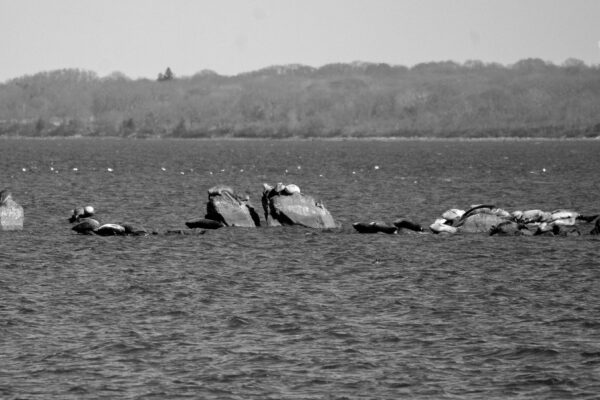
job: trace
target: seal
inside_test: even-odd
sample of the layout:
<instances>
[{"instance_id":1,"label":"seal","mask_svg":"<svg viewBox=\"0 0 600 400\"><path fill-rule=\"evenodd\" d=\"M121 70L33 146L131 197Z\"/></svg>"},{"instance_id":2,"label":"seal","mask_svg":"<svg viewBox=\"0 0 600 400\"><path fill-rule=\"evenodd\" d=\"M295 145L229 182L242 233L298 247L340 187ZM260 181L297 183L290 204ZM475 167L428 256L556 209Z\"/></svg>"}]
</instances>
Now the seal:
<instances>
[{"instance_id":1,"label":"seal","mask_svg":"<svg viewBox=\"0 0 600 400\"><path fill-rule=\"evenodd\" d=\"M441 218L434 220L434 223L429 226L430 230L434 233L438 234L443 233L455 233L457 232L457 228L453 226L446 224L446 220L447 219Z\"/></svg>"},{"instance_id":2,"label":"seal","mask_svg":"<svg viewBox=\"0 0 600 400\"><path fill-rule=\"evenodd\" d=\"M76 232L80 234L91 234L102 225L96 220L91 218L84 218L78 221L80 222L71 228L71 229Z\"/></svg>"},{"instance_id":3,"label":"seal","mask_svg":"<svg viewBox=\"0 0 600 400\"><path fill-rule=\"evenodd\" d=\"M423 232L423 228L418 224L408 220L404 218L397 218L393 223L394 226L400 230L401 229L406 229L417 232Z\"/></svg>"},{"instance_id":4,"label":"seal","mask_svg":"<svg viewBox=\"0 0 600 400\"><path fill-rule=\"evenodd\" d=\"M97 235L104 236L126 235L126 228L121 225L108 223L110 224L106 224L102 225L95 230L94 231Z\"/></svg>"},{"instance_id":5,"label":"seal","mask_svg":"<svg viewBox=\"0 0 600 400\"><path fill-rule=\"evenodd\" d=\"M300 193L300 189L297 185L293 184L289 184L285 186L283 192L285 193L283 194L291 195L296 193Z\"/></svg>"},{"instance_id":6,"label":"seal","mask_svg":"<svg viewBox=\"0 0 600 400\"><path fill-rule=\"evenodd\" d=\"M196 221L186 222L185 224L188 228L193 229L197 228L206 229L218 229L224 227L225 225L223 222L205 218L204 219L200 219Z\"/></svg>"},{"instance_id":7,"label":"seal","mask_svg":"<svg viewBox=\"0 0 600 400\"><path fill-rule=\"evenodd\" d=\"M386 222L377 221L368 223L360 222L356 222L352 224L353 228L360 233L372 234L376 233L380 233L393 234L397 232L397 228L395 226L384 223Z\"/></svg>"},{"instance_id":8,"label":"seal","mask_svg":"<svg viewBox=\"0 0 600 400\"><path fill-rule=\"evenodd\" d=\"M84 218L89 218L93 216L95 211L93 207L88 205L89 206L80 207L76 207L73 211L73 213L69 219L69 222L74 223L72 222L77 222Z\"/></svg>"}]
</instances>

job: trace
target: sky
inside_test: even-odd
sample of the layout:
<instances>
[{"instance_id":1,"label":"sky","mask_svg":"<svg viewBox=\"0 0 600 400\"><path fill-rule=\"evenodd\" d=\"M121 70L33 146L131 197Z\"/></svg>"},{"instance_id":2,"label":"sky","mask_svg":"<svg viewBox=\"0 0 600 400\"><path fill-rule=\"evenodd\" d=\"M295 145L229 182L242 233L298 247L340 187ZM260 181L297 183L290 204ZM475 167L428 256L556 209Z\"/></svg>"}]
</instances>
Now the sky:
<instances>
[{"instance_id":1,"label":"sky","mask_svg":"<svg viewBox=\"0 0 600 400\"><path fill-rule=\"evenodd\" d=\"M362 61L411 66L422 62L479 60L509 65L524 58L539 58L559 65L569 58L579 59L590 65L600 64L600 0L160 0L0 0L0 81L44 71L73 68L93 71L103 77L117 70L132 78L155 78L169 66L176 76L189 76L206 69L225 75L233 75L274 65L301 64L317 67L330 63Z\"/></svg>"}]
</instances>

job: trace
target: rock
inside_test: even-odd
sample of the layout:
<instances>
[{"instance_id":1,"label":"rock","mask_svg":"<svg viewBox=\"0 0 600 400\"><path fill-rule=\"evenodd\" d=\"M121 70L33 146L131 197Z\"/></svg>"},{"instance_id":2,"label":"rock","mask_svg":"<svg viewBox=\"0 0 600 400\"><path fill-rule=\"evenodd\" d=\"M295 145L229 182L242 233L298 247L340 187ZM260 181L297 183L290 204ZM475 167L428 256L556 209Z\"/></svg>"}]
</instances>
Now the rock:
<instances>
[{"instance_id":1,"label":"rock","mask_svg":"<svg viewBox=\"0 0 600 400\"><path fill-rule=\"evenodd\" d=\"M214 220L208 219L200 219L198 220L184 223L189 228L193 229L197 228L206 229L217 229L221 228L225 226L222 222Z\"/></svg>"},{"instance_id":2,"label":"rock","mask_svg":"<svg viewBox=\"0 0 600 400\"><path fill-rule=\"evenodd\" d=\"M524 225L509 220L505 220L496 226L492 226L489 232L490 235L507 236L530 236L534 234Z\"/></svg>"},{"instance_id":3,"label":"rock","mask_svg":"<svg viewBox=\"0 0 600 400\"><path fill-rule=\"evenodd\" d=\"M576 226L566 225L559 225L555 224L553 227L552 232L557 236L564 236L569 237L576 236L580 236L581 234L579 230Z\"/></svg>"},{"instance_id":4,"label":"rock","mask_svg":"<svg viewBox=\"0 0 600 400\"><path fill-rule=\"evenodd\" d=\"M8 231L15 230L20 230L23 228L24 218L24 212L22 207L12 199L11 193L7 190L0 191L0 230Z\"/></svg>"},{"instance_id":5,"label":"rock","mask_svg":"<svg viewBox=\"0 0 600 400\"><path fill-rule=\"evenodd\" d=\"M498 226L503 222L507 221L507 219L494 214L490 214L482 212L478 212L470 215L465 218L461 219L457 225L457 227L460 232L473 233L481 232L490 233L493 228Z\"/></svg>"},{"instance_id":6,"label":"rock","mask_svg":"<svg viewBox=\"0 0 600 400\"><path fill-rule=\"evenodd\" d=\"M209 189L209 199L206 207L207 211L205 218L209 220L213 220L222 223L226 226L245 227L253 227L260 226L260 218L254 208L250 203L248 197L241 197L236 195L230 187L221 185Z\"/></svg>"},{"instance_id":7,"label":"rock","mask_svg":"<svg viewBox=\"0 0 600 400\"><path fill-rule=\"evenodd\" d=\"M93 234L96 229L97 229L101 226L99 222L97 220L90 218L84 218L79 221L79 223L72 227L72 230L80 234Z\"/></svg>"},{"instance_id":8,"label":"rock","mask_svg":"<svg viewBox=\"0 0 600 400\"><path fill-rule=\"evenodd\" d=\"M397 228L395 226L387 224L384 222L374 222L366 223L362 222L352 223L353 228L360 233L368 233L366 234L380 233L393 234L397 232Z\"/></svg>"},{"instance_id":9,"label":"rock","mask_svg":"<svg viewBox=\"0 0 600 400\"><path fill-rule=\"evenodd\" d=\"M269 190L270 186L265 184L262 199L263 208L265 213L265 217L268 226L289 225L298 225L311 228L336 228L337 226L332 216L322 203L316 202L313 197L297 192L290 194L281 193L285 190L285 185L279 184L273 189Z\"/></svg>"}]
</instances>

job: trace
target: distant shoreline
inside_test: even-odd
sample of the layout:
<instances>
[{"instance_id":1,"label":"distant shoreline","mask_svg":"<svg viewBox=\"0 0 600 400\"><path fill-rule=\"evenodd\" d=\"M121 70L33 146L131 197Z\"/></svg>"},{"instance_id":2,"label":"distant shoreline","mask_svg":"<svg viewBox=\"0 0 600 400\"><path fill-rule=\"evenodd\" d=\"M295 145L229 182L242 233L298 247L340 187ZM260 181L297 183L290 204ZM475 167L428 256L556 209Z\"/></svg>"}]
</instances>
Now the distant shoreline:
<instances>
[{"instance_id":1,"label":"distant shoreline","mask_svg":"<svg viewBox=\"0 0 600 400\"><path fill-rule=\"evenodd\" d=\"M300 142L321 141L328 141L332 142L343 141L371 141L375 142L414 141L431 142L446 141L452 142L461 141L475 142L484 141L495 141L499 142L506 141L595 141L600 140L600 136L592 137L421 137L417 136L413 137L387 137L383 136L363 137L287 137L280 138L266 137L223 137L201 138L147 137L143 138L137 137L101 136L90 136L78 135L74 136L32 137L33 136L0 136L0 140L39 140L43 141L47 140L51 141L60 140L111 140L134 141L240 141L296 141Z\"/></svg>"}]
</instances>

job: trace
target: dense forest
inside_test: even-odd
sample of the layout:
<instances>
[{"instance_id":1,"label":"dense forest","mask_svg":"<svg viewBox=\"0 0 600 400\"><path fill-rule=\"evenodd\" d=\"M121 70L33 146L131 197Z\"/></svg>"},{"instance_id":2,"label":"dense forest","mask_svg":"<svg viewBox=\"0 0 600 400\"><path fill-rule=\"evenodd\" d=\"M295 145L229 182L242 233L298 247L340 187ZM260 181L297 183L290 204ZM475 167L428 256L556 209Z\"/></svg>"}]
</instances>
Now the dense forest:
<instances>
[{"instance_id":1,"label":"dense forest","mask_svg":"<svg viewBox=\"0 0 600 400\"><path fill-rule=\"evenodd\" d=\"M369 63L331 64L316 68L300 65L275 66L234 76L225 76L206 70L189 77L179 77L169 68L155 80L141 79L133 80L118 71L104 78L92 72L73 69L51 71L12 79L0 85L0 135L45 137L62 136L174 137L181 138L254 137L284 138L293 137L600 137L600 66L589 66L579 60L569 59L559 66L537 59L527 59L508 66L471 61L460 64L452 62L430 62L408 67Z\"/></svg>"}]
</instances>

